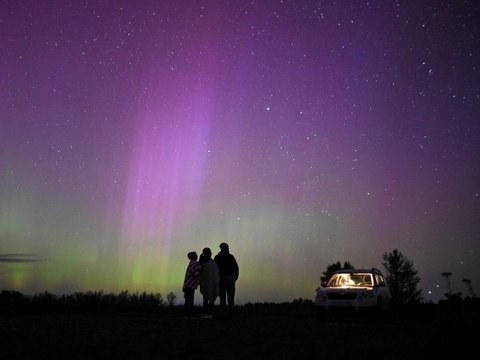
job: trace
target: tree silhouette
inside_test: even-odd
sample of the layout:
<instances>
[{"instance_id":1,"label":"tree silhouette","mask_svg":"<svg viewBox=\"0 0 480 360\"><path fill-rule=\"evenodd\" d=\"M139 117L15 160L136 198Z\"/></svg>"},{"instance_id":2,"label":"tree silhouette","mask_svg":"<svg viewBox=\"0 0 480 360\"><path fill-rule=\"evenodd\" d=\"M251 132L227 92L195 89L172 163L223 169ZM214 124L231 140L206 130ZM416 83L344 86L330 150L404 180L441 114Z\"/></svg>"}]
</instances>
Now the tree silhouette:
<instances>
[{"instance_id":1,"label":"tree silhouette","mask_svg":"<svg viewBox=\"0 0 480 360\"><path fill-rule=\"evenodd\" d=\"M444 272L441 274L444 278L445 277L447 284L447 293L445 295L448 299L452 294L452 290L451 286L450 277L452 274L451 272Z\"/></svg>"},{"instance_id":2,"label":"tree silhouette","mask_svg":"<svg viewBox=\"0 0 480 360\"><path fill-rule=\"evenodd\" d=\"M167 293L167 298L168 306L173 307L175 304L176 299L176 295L172 292L171 291L168 295Z\"/></svg>"},{"instance_id":3,"label":"tree silhouette","mask_svg":"<svg viewBox=\"0 0 480 360\"><path fill-rule=\"evenodd\" d=\"M468 295L472 298L476 298L476 295L473 289L473 287L471 283L471 280L466 278L462 280L466 287L467 287Z\"/></svg>"},{"instance_id":4,"label":"tree silhouette","mask_svg":"<svg viewBox=\"0 0 480 360\"><path fill-rule=\"evenodd\" d=\"M345 261L342 268L342 265L340 261L336 261L338 262L332 264L328 266L327 267L326 272L325 270L320 278L321 282L326 282L334 271L345 269L353 269L354 267L349 261Z\"/></svg>"},{"instance_id":5,"label":"tree silhouette","mask_svg":"<svg viewBox=\"0 0 480 360\"><path fill-rule=\"evenodd\" d=\"M398 306L418 303L422 298L421 291L418 287L420 280L418 272L414 267L414 263L395 248L391 253L384 253L383 258L384 262L382 264L386 272L386 280L392 296L392 304Z\"/></svg>"}]
</instances>

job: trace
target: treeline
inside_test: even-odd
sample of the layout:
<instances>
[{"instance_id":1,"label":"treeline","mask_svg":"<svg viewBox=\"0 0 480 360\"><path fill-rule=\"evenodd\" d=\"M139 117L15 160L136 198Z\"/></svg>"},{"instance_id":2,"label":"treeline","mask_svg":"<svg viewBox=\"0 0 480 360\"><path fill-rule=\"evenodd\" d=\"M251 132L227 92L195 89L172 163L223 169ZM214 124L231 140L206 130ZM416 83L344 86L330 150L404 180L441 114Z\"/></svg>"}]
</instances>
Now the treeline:
<instances>
[{"instance_id":1,"label":"treeline","mask_svg":"<svg viewBox=\"0 0 480 360\"><path fill-rule=\"evenodd\" d=\"M16 312L37 313L64 313L87 312L146 312L150 313L160 312L173 305L171 294L167 295L168 300L166 302L160 293L155 293L139 292L132 293L126 290L117 294L113 293L105 293L101 291L78 292L70 295L64 295L58 296L48 292L39 293L32 296L27 296L19 292L10 290L3 290L0 294L0 313Z\"/></svg>"}]
</instances>

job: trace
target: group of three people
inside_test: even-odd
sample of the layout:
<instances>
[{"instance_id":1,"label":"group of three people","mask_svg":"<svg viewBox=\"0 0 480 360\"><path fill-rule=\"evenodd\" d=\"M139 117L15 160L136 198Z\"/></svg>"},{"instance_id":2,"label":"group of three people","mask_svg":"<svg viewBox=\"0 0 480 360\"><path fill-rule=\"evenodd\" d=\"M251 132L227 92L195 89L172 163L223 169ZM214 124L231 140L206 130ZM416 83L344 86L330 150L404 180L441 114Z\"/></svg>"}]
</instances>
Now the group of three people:
<instances>
[{"instance_id":1,"label":"group of three people","mask_svg":"<svg viewBox=\"0 0 480 360\"><path fill-rule=\"evenodd\" d=\"M196 252L190 252L186 255L190 261L187 267L183 288L185 300L185 316L189 318L194 315L194 293L198 286L203 297L203 306L204 316L210 318L213 316L214 304L217 297L220 297L220 305L222 309L226 309L228 304L228 309L232 312L234 308L235 288L235 284L239 276L239 268L236 259L229 251L229 245L225 243L220 243L220 251L212 260L212 253L210 248L204 248L199 260Z\"/></svg>"}]
</instances>

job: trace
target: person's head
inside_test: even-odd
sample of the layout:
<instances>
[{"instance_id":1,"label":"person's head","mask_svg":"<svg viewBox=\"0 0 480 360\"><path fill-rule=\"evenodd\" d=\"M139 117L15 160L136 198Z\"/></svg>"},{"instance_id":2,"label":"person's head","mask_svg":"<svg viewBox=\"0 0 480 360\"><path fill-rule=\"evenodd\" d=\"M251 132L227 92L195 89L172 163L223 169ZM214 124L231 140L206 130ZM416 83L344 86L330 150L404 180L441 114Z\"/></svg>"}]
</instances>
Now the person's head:
<instances>
[{"instance_id":1,"label":"person's head","mask_svg":"<svg viewBox=\"0 0 480 360\"><path fill-rule=\"evenodd\" d=\"M229 245L226 243L221 243L220 246L219 245L221 251L224 252L228 252L229 250Z\"/></svg>"},{"instance_id":2,"label":"person's head","mask_svg":"<svg viewBox=\"0 0 480 360\"><path fill-rule=\"evenodd\" d=\"M187 255L188 259L193 260L197 260L198 258L197 254L194 250L193 252L189 252Z\"/></svg>"},{"instance_id":3,"label":"person's head","mask_svg":"<svg viewBox=\"0 0 480 360\"><path fill-rule=\"evenodd\" d=\"M212 254L211 249L207 247L203 249L202 254L205 260L209 260L211 258Z\"/></svg>"}]
</instances>

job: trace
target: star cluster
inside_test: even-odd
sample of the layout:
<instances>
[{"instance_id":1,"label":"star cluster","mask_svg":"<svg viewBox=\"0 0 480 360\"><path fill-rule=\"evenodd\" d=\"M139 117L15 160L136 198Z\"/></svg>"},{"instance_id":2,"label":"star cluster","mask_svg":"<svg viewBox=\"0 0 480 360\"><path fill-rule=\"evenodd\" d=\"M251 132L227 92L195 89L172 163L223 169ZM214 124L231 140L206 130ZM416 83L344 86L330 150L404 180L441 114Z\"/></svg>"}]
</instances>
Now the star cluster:
<instances>
[{"instance_id":1,"label":"star cluster","mask_svg":"<svg viewBox=\"0 0 480 360\"><path fill-rule=\"evenodd\" d=\"M0 17L0 256L0 286L30 293L47 290L58 293L87 290L180 292L188 252L210 246L215 254L221 242L228 242L239 263L238 301L280 301L312 297L322 272L334 261L349 261L358 267L382 267L382 255L396 248L416 264L426 299L438 300L447 292L440 273L451 271L454 290L464 292L461 279L471 279L473 287L480 286L480 217L480 121L480 90L479 9L475 2L421 1L178 1L76 1L4 2Z\"/></svg>"}]
</instances>

